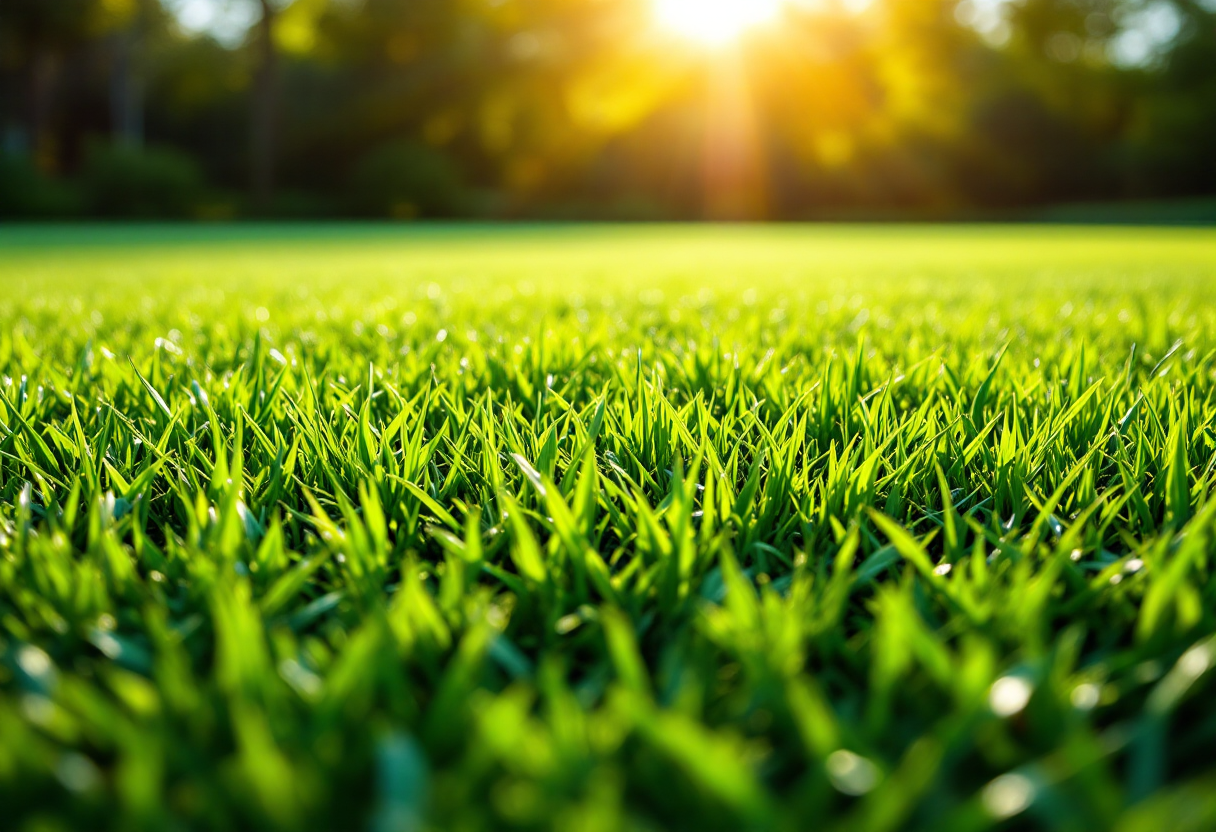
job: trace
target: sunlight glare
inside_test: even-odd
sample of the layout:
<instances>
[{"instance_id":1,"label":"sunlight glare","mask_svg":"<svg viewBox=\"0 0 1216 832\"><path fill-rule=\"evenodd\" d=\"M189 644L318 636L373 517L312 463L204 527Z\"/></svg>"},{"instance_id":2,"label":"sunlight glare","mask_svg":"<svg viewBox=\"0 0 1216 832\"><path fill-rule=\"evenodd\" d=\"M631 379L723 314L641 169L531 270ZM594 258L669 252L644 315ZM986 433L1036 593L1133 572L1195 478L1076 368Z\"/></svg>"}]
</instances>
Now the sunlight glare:
<instances>
[{"instance_id":1,"label":"sunlight glare","mask_svg":"<svg viewBox=\"0 0 1216 832\"><path fill-rule=\"evenodd\" d=\"M785 0L654 0L654 11L657 22L664 28L674 33L709 46L722 46L738 38L749 29L771 22L778 17Z\"/></svg>"}]
</instances>

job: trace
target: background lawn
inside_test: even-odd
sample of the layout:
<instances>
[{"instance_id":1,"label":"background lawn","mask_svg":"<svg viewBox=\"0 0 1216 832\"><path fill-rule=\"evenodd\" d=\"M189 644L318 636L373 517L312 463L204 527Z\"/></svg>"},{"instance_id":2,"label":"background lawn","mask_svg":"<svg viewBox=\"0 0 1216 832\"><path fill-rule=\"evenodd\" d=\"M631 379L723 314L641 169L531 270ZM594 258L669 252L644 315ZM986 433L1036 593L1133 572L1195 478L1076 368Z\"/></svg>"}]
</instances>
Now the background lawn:
<instances>
[{"instance_id":1,"label":"background lawn","mask_svg":"<svg viewBox=\"0 0 1216 832\"><path fill-rule=\"evenodd\" d=\"M219 226L0 228L0 802L11 829L732 830L1201 830L1216 827L1216 640L1216 497L1216 229L983 226L433 226Z\"/></svg>"}]
</instances>

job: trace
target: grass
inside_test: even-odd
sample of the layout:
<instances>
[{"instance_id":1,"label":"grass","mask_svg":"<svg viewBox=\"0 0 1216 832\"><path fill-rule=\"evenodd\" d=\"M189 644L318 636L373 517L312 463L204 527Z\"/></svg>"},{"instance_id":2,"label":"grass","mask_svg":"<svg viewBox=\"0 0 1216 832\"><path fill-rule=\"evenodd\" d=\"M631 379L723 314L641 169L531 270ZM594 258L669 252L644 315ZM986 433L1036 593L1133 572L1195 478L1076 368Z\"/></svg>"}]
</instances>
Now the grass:
<instances>
[{"instance_id":1,"label":"grass","mask_svg":"<svg viewBox=\"0 0 1216 832\"><path fill-rule=\"evenodd\" d=\"M315 228L5 228L0 235L0 801L9 829L730 830L1201 830L1216 827L1216 673L1216 543L1216 230L1034 227Z\"/></svg>"}]
</instances>

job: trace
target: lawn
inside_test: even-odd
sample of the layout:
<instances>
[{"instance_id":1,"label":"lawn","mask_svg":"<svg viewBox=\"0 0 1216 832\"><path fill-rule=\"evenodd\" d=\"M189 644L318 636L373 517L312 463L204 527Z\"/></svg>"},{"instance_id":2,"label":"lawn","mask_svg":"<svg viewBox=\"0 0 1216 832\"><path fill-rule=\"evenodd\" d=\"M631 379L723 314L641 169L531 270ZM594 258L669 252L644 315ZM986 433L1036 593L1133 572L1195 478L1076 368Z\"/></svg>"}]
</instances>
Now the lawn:
<instances>
[{"instance_id":1,"label":"lawn","mask_svg":"<svg viewBox=\"0 0 1216 832\"><path fill-rule=\"evenodd\" d=\"M8 227L0 233L0 814L16 830L665 830L1204 830L1216 827L1216 495L1216 230L1021 226L513 227L498 226Z\"/></svg>"}]
</instances>

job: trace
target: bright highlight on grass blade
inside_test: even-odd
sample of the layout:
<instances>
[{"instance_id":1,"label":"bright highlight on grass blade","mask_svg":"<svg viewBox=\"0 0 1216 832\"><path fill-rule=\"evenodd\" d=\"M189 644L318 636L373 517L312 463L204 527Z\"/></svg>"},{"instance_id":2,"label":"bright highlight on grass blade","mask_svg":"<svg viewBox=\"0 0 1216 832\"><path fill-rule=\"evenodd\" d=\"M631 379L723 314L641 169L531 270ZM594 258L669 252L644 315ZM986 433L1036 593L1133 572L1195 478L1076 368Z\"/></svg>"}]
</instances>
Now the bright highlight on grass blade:
<instances>
[{"instance_id":1,"label":"bright highlight on grass blade","mask_svg":"<svg viewBox=\"0 0 1216 832\"><path fill-rule=\"evenodd\" d=\"M704 45L718 47L727 45L755 27L773 22L779 17L786 0L653 0L656 20L666 30Z\"/></svg>"}]
</instances>

